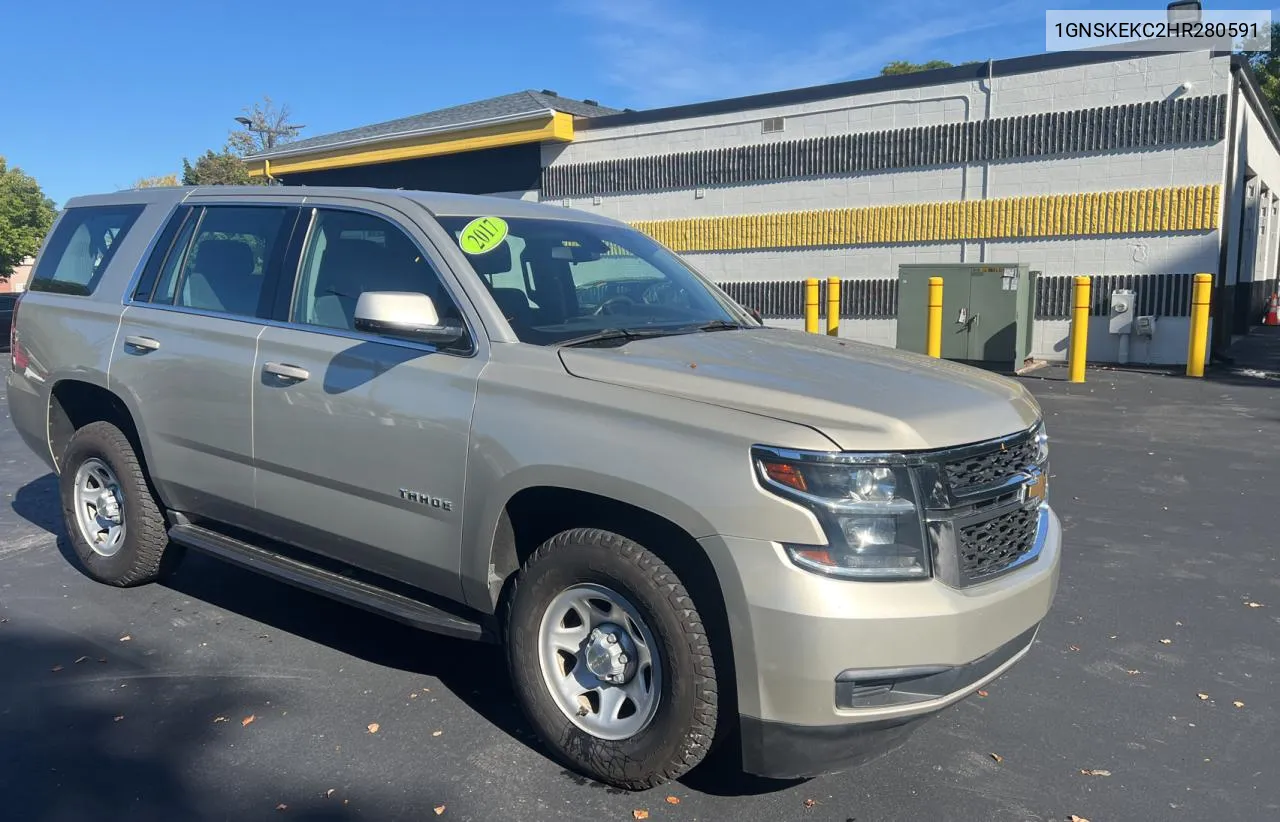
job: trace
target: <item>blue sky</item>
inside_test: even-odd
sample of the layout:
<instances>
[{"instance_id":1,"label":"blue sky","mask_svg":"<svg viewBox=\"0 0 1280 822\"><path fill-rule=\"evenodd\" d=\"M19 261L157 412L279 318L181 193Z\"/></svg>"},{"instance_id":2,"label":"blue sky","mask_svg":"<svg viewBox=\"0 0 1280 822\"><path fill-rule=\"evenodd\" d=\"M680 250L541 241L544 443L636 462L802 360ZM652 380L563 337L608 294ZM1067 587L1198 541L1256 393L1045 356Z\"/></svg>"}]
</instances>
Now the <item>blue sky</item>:
<instances>
[{"instance_id":1,"label":"blue sky","mask_svg":"<svg viewBox=\"0 0 1280 822\"><path fill-rule=\"evenodd\" d=\"M223 145L234 116L264 94L289 105L307 137L527 88L555 90L565 96L592 98L616 107L648 108L872 76L894 59L967 61L1038 53L1044 49L1044 2L937 0L786 0L499 0L462 4L426 0L159 2L151 0L9 2L0 14L0 31L7 32L0 53L0 155L35 176L58 204L77 194L127 187L139 177L177 172L182 160ZM1080 2L1050 0L1053 8L1164 8L1151 0ZM1256 7L1262 4L1232 0L1223 7Z\"/></svg>"}]
</instances>

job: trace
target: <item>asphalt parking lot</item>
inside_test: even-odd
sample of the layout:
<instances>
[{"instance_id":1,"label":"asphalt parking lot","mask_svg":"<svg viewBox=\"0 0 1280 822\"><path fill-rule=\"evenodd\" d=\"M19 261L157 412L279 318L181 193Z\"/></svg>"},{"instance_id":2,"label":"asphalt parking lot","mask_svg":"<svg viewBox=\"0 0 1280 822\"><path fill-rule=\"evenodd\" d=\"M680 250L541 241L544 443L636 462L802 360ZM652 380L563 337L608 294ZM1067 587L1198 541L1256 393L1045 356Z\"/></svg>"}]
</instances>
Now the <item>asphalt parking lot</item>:
<instances>
[{"instance_id":1,"label":"asphalt parking lot","mask_svg":"<svg viewBox=\"0 0 1280 822\"><path fill-rule=\"evenodd\" d=\"M569 774L541 753L516 709L498 650L426 635L195 555L165 584L119 591L89 581L69 562L54 479L17 439L5 412L0 432L0 818L17 820L426 819L610 819L695 820L1067 820L1255 820L1280 818L1280 781L1276 777L1280 635L1280 382L1234 377L1196 381L1154 372L1092 370L1085 385L1068 385L1061 369L1045 369L1025 381L1042 402L1052 438L1051 498L1067 529L1064 572L1056 604L1028 658L986 691L927 723L905 747L850 773L802 782L762 782L718 766L644 794L623 794Z\"/></svg>"}]
</instances>

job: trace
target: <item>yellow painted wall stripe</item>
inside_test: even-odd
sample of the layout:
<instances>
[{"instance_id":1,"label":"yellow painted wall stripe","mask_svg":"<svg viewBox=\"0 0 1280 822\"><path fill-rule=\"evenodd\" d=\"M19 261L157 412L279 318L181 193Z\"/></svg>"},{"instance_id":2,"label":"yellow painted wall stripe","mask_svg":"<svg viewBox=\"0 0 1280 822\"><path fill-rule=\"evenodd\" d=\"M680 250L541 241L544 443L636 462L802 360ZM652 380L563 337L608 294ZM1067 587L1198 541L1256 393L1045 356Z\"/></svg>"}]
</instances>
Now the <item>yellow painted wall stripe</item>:
<instances>
[{"instance_id":1,"label":"yellow painted wall stripe","mask_svg":"<svg viewBox=\"0 0 1280 822\"><path fill-rule=\"evenodd\" d=\"M543 141L570 142L574 139L573 116L562 112L556 112L548 118L452 132L439 133L337 149L318 148L315 152L275 159L269 164L272 176L303 172L367 165ZM250 177L264 175L264 160L248 160Z\"/></svg>"},{"instance_id":2,"label":"yellow painted wall stripe","mask_svg":"<svg viewBox=\"0 0 1280 822\"><path fill-rule=\"evenodd\" d=\"M1112 235L1212 230L1218 227L1219 185L1195 186L1036 196L977 201L931 203L634 222L634 226L676 251L705 252L754 249L921 243L963 240Z\"/></svg>"}]
</instances>

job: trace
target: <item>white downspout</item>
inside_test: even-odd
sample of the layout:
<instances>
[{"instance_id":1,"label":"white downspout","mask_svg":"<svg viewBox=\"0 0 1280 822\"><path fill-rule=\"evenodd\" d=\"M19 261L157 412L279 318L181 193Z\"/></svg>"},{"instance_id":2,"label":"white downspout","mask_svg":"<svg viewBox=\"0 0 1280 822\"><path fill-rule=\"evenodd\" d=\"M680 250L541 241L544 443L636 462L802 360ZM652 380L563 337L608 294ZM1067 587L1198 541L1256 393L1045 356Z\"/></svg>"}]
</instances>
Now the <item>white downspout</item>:
<instances>
[{"instance_id":1,"label":"white downspout","mask_svg":"<svg viewBox=\"0 0 1280 822\"><path fill-rule=\"evenodd\" d=\"M987 59L987 72L985 83L980 82L980 86L985 95L985 120L989 121L992 117L994 99L993 68L994 59ZM988 158L983 164L982 201L987 201L989 197L989 179L991 171L991 163ZM987 262L987 240L983 238L980 242L980 257L979 262Z\"/></svg>"}]
</instances>

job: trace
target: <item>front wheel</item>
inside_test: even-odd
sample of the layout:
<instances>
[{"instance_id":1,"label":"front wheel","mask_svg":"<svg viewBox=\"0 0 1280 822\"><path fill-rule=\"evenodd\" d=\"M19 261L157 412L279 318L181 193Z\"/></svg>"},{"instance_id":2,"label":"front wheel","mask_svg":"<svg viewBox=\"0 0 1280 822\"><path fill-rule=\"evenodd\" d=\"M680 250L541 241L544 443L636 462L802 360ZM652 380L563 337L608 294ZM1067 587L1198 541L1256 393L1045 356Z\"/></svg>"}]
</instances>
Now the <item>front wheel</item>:
<instances>
[{"instance_id":1,"label":"front wheel","mask_svg":"<svg viewBox=\"0 0 1280 822\"><path fill-rule=\"evenodd\" d=\"M595 529L574 529L550 538L525 562L512 593L507 636L508 657L516 692L530 721L557 758L597 780L628 789L646 789L682 775L703 760L713 741L717 719L717 685L714 663L702 619L681 581L660 559L638 543L614 533Z\"/></svg>"}]
</instances>

